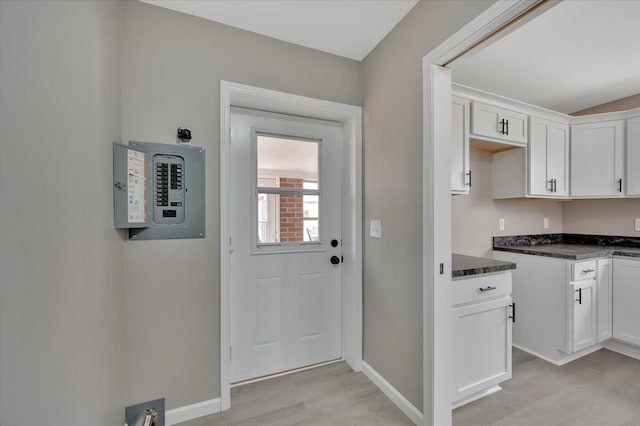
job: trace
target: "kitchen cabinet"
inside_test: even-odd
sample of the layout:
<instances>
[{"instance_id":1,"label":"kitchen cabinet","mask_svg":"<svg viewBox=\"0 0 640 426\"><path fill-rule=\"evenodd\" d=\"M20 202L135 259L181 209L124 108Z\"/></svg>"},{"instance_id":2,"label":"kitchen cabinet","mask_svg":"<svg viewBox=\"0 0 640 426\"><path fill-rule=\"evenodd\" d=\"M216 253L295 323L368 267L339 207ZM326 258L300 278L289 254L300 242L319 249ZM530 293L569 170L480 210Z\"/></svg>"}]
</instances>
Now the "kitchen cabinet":
<instances>
[{"instance_id":1,"label":"kitchen cabinet","mask_svg":"<svg viewBox=\"0 0 640 426\"><path fill-rule=\"evenodd\" d=\"M567 299L569 303L568 311L569 313L569 326L570 332L569 353L575 353L595 345L597 342L597 328L596 281L593 277L585 280L574 281L570 283L570 293Z\"/></svg>"},{"instance_id":2,"label":"kitchen cabinet","mask_svg":"<svg viewBox=\"0 0 640 426\"><path fill-rule=\"evenodd\" d=\"M527 125L527 115L496 106L480 102L472 101L471 122L471 135L492 140L498 140L513 144L524 145L528 142Z\"/></svg>"},{"instance_id":3,"label":"kitchen cabinet","mask_svg":"<svg viewBox=\"0 0 640 426\"><path fill-rule=\"evenodd\" d=\"M529 196L553 196L560 197L569 195L569 125L550 121L535 117L530 117L529 126L530 131L528 152L529 178Z\"/></svg>"},{"instance_id":4,"label":"kitchen cabinet","mask_svg":"<svg viewBox=\"0 0 640 426\"><path fill-rule=\"evenodd\" d=\"M451 173L451 192L457 194L468 194L471 186L471 175L469 159L469 137L470 115L470 101L460 98L452 97L452 123L451 156L452 160Z\"/></svg>"},{"instance_id":5,"label":"kitchen cabinet","mask_svg":"<svg viewBox=\"0 0 640 426\"><path fill-rule=\"evenodd\" d=\"M597 263L597 286L596 290L597 298L597 343L600 343L612 337L612 329L613 331L612 318L613 288L613 268L611 259L600 259Z\"/></svg>"},{"instance_id":6,"label":"kitchen cabinet","mask_svg":"<svg viewBox=\"0 0 640 426\"><path fill-rule=\"evenodd\" d=\"M452 312L454 382L452 400L455 406L463 405L464 401L488 390L502 382L511 378L512 374L511 344L512 328L515 312L511 297L511 272L504 272L454 280L452 284L453 307Z\"/></svg>"},{"instance_id":7,"label":"kitchen cabinet","mask_svg":"<svg viewBox=\"0 0 640 426\"><path fill-rule=\"evenodd\" d=\"M570 147L571 157L571 197L608 197L623 196L625 192L624 165L624 134L625 120L613 120L592 123L576 124L571 126L571 143Z\"/></svg>"},{"instance_id":8,"label":"kitchen cabinet","mask_svg":"<svg viewBox=\"0 0 640 426\"><path fill-rule=\"evenodd\" d=\"M517 269L513 270L512 298L517 307L517 320L513 328L513 345L557 365L562 365L596 349L600 332L606 336L609 301L599 299L598 288L609 286L610 273L607 269L609 258L574 261L565 259L499 251L494 251L493 255L494 259L517 263ZM604 277L601 283L600 277Z\"/></svg>"},{"instance_id":9,"label":"kitchen cabinet","mask_svg":"<svg viewBox=\"0 0 640 426\"><path fill-rule=\"evenodd\" d=\"M640 260L636 260L621 258L613 258L613 337L624 342L640 346Z\"/></svg>"},{"instance_id":10,"label":"kitchen cabinet","mask_svg":"<svg viewBox=\"0 0 640 426\"><path fill-rule=\"evenodd\" d=\"M626 187L627 191L626 195L631 196L640 196L640 108L632 113L637 115L627 119L627 135L626 139L627 145L626 157L627 177L627 182Z\"/></svg>"}]
</instances>

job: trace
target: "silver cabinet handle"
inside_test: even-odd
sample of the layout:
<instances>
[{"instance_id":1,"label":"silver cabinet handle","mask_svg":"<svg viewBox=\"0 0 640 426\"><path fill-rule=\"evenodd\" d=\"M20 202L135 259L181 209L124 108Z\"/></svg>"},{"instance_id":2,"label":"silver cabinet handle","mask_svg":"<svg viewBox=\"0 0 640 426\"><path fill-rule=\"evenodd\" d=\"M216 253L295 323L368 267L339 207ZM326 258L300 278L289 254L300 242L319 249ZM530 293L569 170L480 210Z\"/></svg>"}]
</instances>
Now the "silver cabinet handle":
<instances>
[{"instance_id":1,"label":"silver cabinet handle","mask_svg":"<svg viewBox=\"0 0 640 426\"><path fill-rule=\"evenodd\" d=\"M479 288L480 293L481 292L484 292L494 290L497 288L492 286L488 286L485 288Z\"/></svg>"},{"instance_id":2,"label":"silver cabinet handle","mask_svg":"<svg viewBox=\"0 0 640 426\"><path fill-rule=\"evenodd\" d=\"M595 272L595 270L593 269L585 269L587 270L582 270L582 273L585 274L593 272Z\"/></svg>"}]
</instances>

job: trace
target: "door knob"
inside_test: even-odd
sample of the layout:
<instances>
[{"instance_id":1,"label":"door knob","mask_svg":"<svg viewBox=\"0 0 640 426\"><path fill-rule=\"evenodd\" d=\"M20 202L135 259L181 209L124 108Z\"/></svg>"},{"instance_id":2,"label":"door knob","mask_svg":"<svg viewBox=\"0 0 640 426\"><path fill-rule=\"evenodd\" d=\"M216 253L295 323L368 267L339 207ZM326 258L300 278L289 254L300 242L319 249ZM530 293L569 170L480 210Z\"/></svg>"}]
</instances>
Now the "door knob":
<instances>
[{"instance_id":1,"label":"door knob","mask_svg":"<svg viewBox=\"0 0 640 426\"><path fill-rule=\"evenodd\" d=\"M334 246L334 248L338 246L338 244L339 244L337 239L335 239L331 240L331 243L330 243L333 248Z\"/></svg>"},{"instance_id":2,"label":"door knob","mask_svg":"<svg viewBox=\"0 0 640 426\"><path fill-rule=\"evenodd\" d=\"M340 263L340 259L339 257L334 255L330 259L331 264L336 265Z\"/></svg>"}]
</instances>

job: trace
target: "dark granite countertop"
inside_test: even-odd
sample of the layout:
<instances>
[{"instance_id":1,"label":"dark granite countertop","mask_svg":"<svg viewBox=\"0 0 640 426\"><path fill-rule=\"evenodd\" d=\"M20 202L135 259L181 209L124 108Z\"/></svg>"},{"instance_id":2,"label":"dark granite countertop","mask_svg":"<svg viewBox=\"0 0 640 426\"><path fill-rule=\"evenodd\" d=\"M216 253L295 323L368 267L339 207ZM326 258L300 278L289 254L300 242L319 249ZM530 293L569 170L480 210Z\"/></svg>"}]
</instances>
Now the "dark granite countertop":
<instances>
[{"instance_id":1,"label":"dark granite countertop","mask_svg":"<svg viewBox=\"0 0 640 426\"><path fill-rule=\"evenodd\" d=\"M544 234L540 235L495 237L493 249L497 251L503 251L573 260L581 260L613 256L636 257L640 258L640 238L629 237L600 236L573 234Z\"/></svg>"},{"instance_id":2,"label":"dark granite countertop","mask_svg":"<svg viewBox=\"0 0 640 426\"><path fill-rule=\"evenodd\" d=\"M516 264L512 262L505 262L492 259L456 254L452 254L452 276L453 278L505 271L516 269Z\"/></svg>"},{"instance_id":3,"label":"dark granite countertop","mask_svg":"<svg viewBox=\"0 0 640 426\"><path fill-rule=\"evenodd\" d=\"M492 250L499 251L504 251L525 254L552 257L573 260L581 260L613 256L640 257L640 248L623 247L615 246L607 246L572 244L565 244L557 243L555 244L544 244L532 246L512 246L506 247L494 246Z\"/></svg>"}]
</instances>

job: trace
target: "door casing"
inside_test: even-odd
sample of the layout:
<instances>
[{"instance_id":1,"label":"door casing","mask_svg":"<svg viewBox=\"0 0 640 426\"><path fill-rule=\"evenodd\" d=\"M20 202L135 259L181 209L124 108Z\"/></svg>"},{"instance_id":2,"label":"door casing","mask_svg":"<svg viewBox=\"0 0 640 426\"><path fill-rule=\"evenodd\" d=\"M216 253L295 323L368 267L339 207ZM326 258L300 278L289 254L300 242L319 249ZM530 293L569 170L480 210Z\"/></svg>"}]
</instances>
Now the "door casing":
<instances>
[{"instance_id":1,"label":"door casing","mask_svg":"<svg viewBox=\"0 0 640 426\"><path fill-rule=\"evenodd\" d=\"M342 266L342 338L343 358L354 371L362 371L362 324L363 320L362 293L362 107L355 106L281 92L222 80L220 84L220 384L220 411L230 408L230 337L231 321L230 308L231 304L230 291L230 176L229 164L230 158L230 115L232 106L325 120L343 122L342 239L342 252L344 259Z\"/></svg>"},{"instance_id":2,"label":"door casing","mask_svg":"<svg viewBox=\"0 0 640 426\"><path fill-rule=\"evenodd\" d=\"M450 140L451 136L451 87L452 81L450 65L461 58L479 51L559 3L546 0L499 0L423 57L423 287L423 413L422 424L444 426L452 424L451 392L453 369L451 355L452 346L451 303L451 204L450 200L451 168Z\"/></svg>"}]
</instances>

